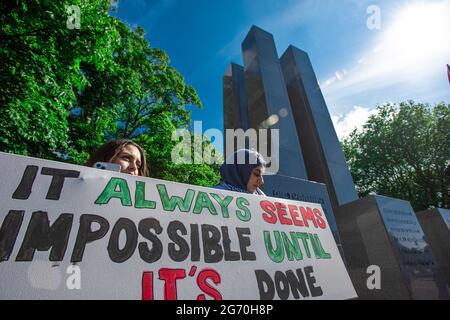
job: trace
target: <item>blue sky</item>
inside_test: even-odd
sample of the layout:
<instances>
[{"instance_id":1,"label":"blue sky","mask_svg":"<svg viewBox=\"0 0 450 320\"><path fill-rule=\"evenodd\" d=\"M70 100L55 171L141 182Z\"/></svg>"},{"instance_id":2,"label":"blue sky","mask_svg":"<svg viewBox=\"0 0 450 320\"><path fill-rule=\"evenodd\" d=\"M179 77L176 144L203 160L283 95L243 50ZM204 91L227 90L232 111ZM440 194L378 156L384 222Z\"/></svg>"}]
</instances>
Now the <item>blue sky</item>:
<instances>
[{"instance_id":1,"label":"blue sky","mask_svg":"<svg viewBox=\"0 0 450 320\"><path fill-rule=\"evenodd\" d=\"M308 52L339 136L344 136L354 127L362 124L378 104L403 101L409 99L433 104L441 102L450 103L450 86L447 77L446 64L450 62L450 0L379 0L166 0L119 0L118 17L131 25L139 25L145 29L151 46L158 47L167 52L173 65L197 91L203 103L203 110L192 109L192 121L202 120L203 131L212 128L223 130L222 75L231 61L242 64L241 43L252 25L256 25L273 34L279 57L290 44ZM373 4L379 12L380 29L369 29L366 22L374 22L376 11L367 9Z\"/></svg>"}]
</instances>

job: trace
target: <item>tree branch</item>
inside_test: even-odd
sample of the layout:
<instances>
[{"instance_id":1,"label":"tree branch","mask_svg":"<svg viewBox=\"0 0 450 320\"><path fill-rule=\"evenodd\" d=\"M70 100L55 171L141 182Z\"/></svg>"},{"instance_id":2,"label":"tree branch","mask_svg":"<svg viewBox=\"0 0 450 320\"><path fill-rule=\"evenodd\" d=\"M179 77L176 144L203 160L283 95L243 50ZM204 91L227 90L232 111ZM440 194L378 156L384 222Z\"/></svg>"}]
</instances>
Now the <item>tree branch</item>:
<instances>
[{"instance_id":1,"label":"tree branch","mask_svg":"<svg viewBox=\"0 0 450 320\"><path fill-rule=\"evenodd\" d=\"M34 30L19 34L10 34L0 33L0 41L3 40L7 40L10 38L15 38L28 36L33 35L40 32L48 31L51 29L47 28L40 28L42 29L38 29Z\"/></svg>"}]
</instances>

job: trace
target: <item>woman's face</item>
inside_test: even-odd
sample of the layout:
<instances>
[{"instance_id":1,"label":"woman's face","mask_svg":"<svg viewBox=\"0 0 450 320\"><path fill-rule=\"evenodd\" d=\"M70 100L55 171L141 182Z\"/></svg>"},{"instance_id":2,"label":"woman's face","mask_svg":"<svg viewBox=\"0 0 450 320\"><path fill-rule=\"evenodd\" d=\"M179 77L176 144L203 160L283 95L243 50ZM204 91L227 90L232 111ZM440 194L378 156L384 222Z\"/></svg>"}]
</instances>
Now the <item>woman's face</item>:
<instances>
[{"instance_id":1,"label":"woman's face","mask_svg":"<svg viewBox=\"0 0 450 320\"><path fill-rule=\"evenodd\" d=\"M141 155L139 149L131 144L127 144L118 155L113 158L110 162L118 164L121 166L121 173L127 173L133 175L139 175L139 170L141 166Z\"/></svg>"},{"instance_id":2,"label":"woman's face","mask_svg":"<svg viewBox=\"0 0 450 320\"><path fill-rule=\"evenodd\" d=\"M252 170L250 177L247 184L247 190L251 193L255 192L256 188L261 188L264 183L263 175L264 173L264 167L262 166L258 166Z\"/></svg>"}]
</instances>

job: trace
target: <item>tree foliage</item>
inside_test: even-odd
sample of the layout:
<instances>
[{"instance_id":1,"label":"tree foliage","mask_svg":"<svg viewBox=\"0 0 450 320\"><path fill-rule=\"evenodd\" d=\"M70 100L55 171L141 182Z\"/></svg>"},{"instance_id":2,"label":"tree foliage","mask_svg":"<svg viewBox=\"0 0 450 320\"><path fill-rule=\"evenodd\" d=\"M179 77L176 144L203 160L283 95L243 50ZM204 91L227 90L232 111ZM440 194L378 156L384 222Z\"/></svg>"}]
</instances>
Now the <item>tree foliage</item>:
<instances>
[{"instance_id":1,"label":"tree foliage","mask_svg":"<svg viewBox=\"0 0 450 320\"><path fill-rule=\"evenodd\" d=\"M190 138L190 145L184 150L190 153L188 158L190 163L179 163L176 161L172 161L172 155L176 145L184 142L180 139L172 139L173 132L177 129L174 125L172 120L173 116L169 113L165 112L157 115L149 119L148 125L155 128L148 134L141 134L135 140L146 149L148 153L149 162L151 163L149 170L152 177L160 179L185 183L192 183L193 180L196 185L205 186L212 186L216 185L220 182L219 169L219 164L224 160L219 156L215 164L209 164L204 161L198 164L192 163L196 157L195 152L199 158L206 158L208 148L212 147L211 143L206 136L196 136L189 134ZM200 142L201 146L196 148L195 145L195 139Z\"/></svg>"},{"instance_id":2,"label":"tree foliage","mask_svg":"<svg viewBox=\"0 0 450 320\"><path fill-rule=\"evenodd\" d=\"M0 54L1 62L0 101L3 111L0 116L0 126L2 133L0 140L0 148L4 151L40 157L53 157L56 152L69 149L68 122L69 106L75 102L75 91L86 86L87 82L79 67L81 62L89 63L99 70L111 67L112 61L108 56L113 47L116 46L117 34L111 20L106 11L107 1L80 2L83 28L79 30L71 30L66 27L67 16L65 3L61 1L7 1L0 4Z\"/></svg>"},{"instance_id":3,"label":"tree foliage","mask_svg":"<svg viewBox=\"0 0 450 320\"><path fill-rule=\"evenodd\" d=\"M141 27L132 29L109 14L109 0L69 1L80 8L80 29L67 28L69 13L66 1L52 0L16 1L0 3L0 102L2 109L0 116L0 151L82 164L93 150L106 141L115 138L131 138L145 143L145 148L150 157L150 171L154 176L167 178L166 173L173 169L167 149L170 144L171 130L188 127L190 123L190 112L185 109L187 105L202 107L195 89L185 83L181 74L170 65L170 60L164 51L150 46ZM189 183L214 184L218 178L217 168L213 166L195 166L188 177L180 180ZM177 180L178 175L174 173L171 180ZM162 148L161 143L169 143Z\"/></svg>"},{"instance_id":4,"label":"tree foliage","mask_svg":"<svg viewBox=\"0 0 450 320\"><path fill-rule=\"evenodd\" d=\"M398 106L389 104L378 107L377 114L371 116L360 132L355 130L343 142L343 148L360 196L364 196L373 193L409 200L415 210L419 210L434 207L450 208L450 179L446 178L443 173L447 162L450 157L450 105L439 104L432 108L428 105L411 101L402 103Z\"/></svg>"}]
</instances>

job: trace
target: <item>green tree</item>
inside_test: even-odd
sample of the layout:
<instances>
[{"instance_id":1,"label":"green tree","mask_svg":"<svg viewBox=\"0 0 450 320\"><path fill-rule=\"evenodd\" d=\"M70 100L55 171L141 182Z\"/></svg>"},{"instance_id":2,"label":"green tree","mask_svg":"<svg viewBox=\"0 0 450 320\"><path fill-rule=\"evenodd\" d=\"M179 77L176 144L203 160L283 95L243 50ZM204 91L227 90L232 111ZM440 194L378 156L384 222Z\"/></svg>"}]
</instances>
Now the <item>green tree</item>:
<instances>
[{"instance_id":1,"label":"green tree","mask_svg":"<svg viewBox=\"0 0 450 320\"><path fill-rule=\"evenodd\" d=\"M207 158L210 148L214 149L209 139L205 136L196 136L189 134L190 147L183 150L188 152L188 156L187 163L178 163L172 160L172 155L176 149L176 145L181 143L182 139L172 139L172 135L177 128L174 125L172 120L173 116L167 112L163 112L149 119L148 125L155 129L147 133L139 135L135 140L147 150L150 165L149 170L151 176L160 179L184 183L188 183L207 187L216 185L220 182L219 169L219 165L223 160L221 156L213 153L212 155L217 157L217 161L213 164L209 164L204 161L198 164L194 164L195 154L196 152L199 159ZM199 146L195 147L196 139ZM180 153L180 158L184 155Z\"/></svg>"},{"instance_id":2,"label":"green tree","mask_svg":"<svg viewBox=\"0 0 450 320\"><path fill-rule=\"evenodd\" d=\"M360 197L373 193L409 200L415 210L419 210L434 207L450 208L450 180L442 175L447 161L450 157L450 105L439 104L432 108L428 105L409 101L396 106L389 104L378 107L377 114L371 116L360 132L355 130L343 142L343 149Z\"/></svg>"},{"instance_id":3,"label":"green tree","mask_svg":"<svg viewBox=\"0 0 450 320\"><path fill-rule=\"evenodd\" d=\"M212 185L218 178L217 166L193 166L190 171L183 167L176 167L171 163L169 150L174 143L170 140L171 132L177 128L187 128L190 124L190 112L185 109L187 105L202 107L194 88L185 84L183 77L171 66L167 54L158 48L152 48L144 36L144 30L139 27L132 29L109 14L109 0L70 1L70 5L77 5L80 9L80 29L71 29L67 27L69 15L66 2L59 0L37 0L31 1L1 2L0 7L0 75L0 101L3 111L0 115L0 151L81 164L85 161L90 153L107 140L115 138L131 138L143 143L150 156L150 170L153 176L182 182ZM184 174L177 174L176 169L183 169Z\"/></svg>"},{"instance_id":4,"label":"green tree","mask_svg":"<svg viewBox=\"0 0 450 320\"><path fill-rule=\"evenodd\" d=\"M80 69L80 64L86 62L100 70L112 67L111 49L117 44L118 34L114 26L116 22L107 13L108 1L96 0L92 1L72 1L81 8L81 29L69 30L66 25L68 17L66 9L67 4L63 1L6 1L0 3L0 57L1 61L0 102L2 109L0 116L0 150L46 158L58 158L58 152L65 152L68 148L68 107L76 101L74 91L82 89L86 84L86 80Z\"/></svg>"},{"instance_id":5,"label":"green tree","mask_svg":"<svg viewBox=\"0 0 450 320\"><path fill-rule=\"evenodd\" d=\"M201 107L201 103L194 89L184 83L183 77L170 65L168 56L161 49L151 48L144 36L143 28L132 30L122 23L117 23L120 42L111 53L113 58L114 67L110 69L99 70L90 64L82 64L81 69L89 84L84 89L77 92L77 103L72 107L69 119L71 134L73 139L72 158L76 160L86 158L84 152L90 153L94 150L107 138L134 138L140 135L148 133L153 130L158 131L159 124L154 121L154 117L165 112L171 115L171 121L175 128L186 127L190 124L190 112L185 109L185 105L192 105Z\"/></svg>"}]
</instances>

